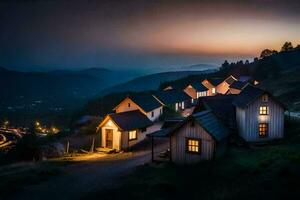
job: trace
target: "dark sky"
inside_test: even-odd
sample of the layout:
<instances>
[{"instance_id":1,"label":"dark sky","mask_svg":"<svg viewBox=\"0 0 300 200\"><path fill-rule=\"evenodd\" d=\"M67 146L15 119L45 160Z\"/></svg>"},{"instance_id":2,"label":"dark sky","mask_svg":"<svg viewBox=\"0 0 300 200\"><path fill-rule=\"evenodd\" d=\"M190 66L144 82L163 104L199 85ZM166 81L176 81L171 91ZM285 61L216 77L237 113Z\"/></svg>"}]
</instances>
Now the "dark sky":
<instances>
[{"instance_id":1,"label":"dark sky","mask_svg":"<svg viewBox=\"0 0 300 200\"><path fill-rule=\"evenodd\" d=\"M147 0L141 1L115 1L111 0L103 1L94 1L90 0L80 1L0 1L0 66L26 71L31 70L40 71L58 69L74 69L92 67L103 67L117 69L141 69L160 69L175 66L202 63L220 64L225 59L252 58L258 55L263 48L273 48L278 50L284 41L292 41L295 45L300 43L300 1L296 0L248 0L244 1L228 0L203 1L199 0L178 1L174 0L154 1Z\"/></svg>"}]
</instances>

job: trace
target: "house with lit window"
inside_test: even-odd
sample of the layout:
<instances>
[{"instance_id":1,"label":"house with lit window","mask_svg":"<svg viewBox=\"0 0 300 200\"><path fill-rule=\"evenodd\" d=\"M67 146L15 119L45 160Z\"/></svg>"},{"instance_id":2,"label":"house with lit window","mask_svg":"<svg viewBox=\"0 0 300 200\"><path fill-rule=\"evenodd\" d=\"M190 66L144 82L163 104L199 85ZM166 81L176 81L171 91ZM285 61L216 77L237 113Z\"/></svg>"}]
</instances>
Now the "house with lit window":
<instances>
[{"instance_id":1,"label":"house with lit window","mask_svg":"<svg viewBox=\"0 0 300 200\"><path fill-rule=\"evenodd\" d=\"M237 81L237 79L231 75L228 77L223 81L216 86L217 93L222 94L226 94L228 91L231 85L236 81Z\"/></svg>"},{"instance_id":2,"label":"house with lit window","mask_svg":"<svg viewBox=\"0 0 300 200\"><path fill-rule=\"evenodd\" d=\"M249 86L249 82L238 81L234 81L229 87L229 89L227 93L225 94L239 94L248 84Z\"/></svg>"},{"instance_id":3,"label":"house with lit window","mask_svg":"<svg viewBox=\"0 0 300 200\"><path fill-rule=\"evenodd\" d=\"M157 121L160 116L163 112L163 105L155 98L150 94L143 94L145 95L132 96L128 96L121 101L114 109L115 112L118 113L136 110L138 110L145 115L152 121Z\"/></svg>"},{"instance_id":4,"label":"house with lit window","mask_svg":"<svg viewBox=\"0 0 300 200\"><path fill-rule=\"evenodd\" d=\"M170 160L176 163L181 164L188 164L195 163L201 161L211 160L222 155L226 152L227 146L227 140L229 135L226 127L222 123L212 112L208 110L191 115L181 122L173 129L168 133L170 140Z\"/></svg>"},{"instance_id":5,"label":"house with lit window","mask_svg":"<svg viewBox=\"0 0 300 200\"><path fill-rule=\"evenodd\" d=\"M183 91L192 98L192 103L194 103L194 101L200 97L207 96L208 94L209 89L202 84L200 83L193 83L189 84L189 85L185 87Z\"/></svg>"},{"instance_id":6,"label":"house with lit window","mask_svg":"<svg viewBox=\"0 0 300 200\"><path fill-rule=\"evenodd\" d=\"M276 139L284 138L284 115L285 107L274 97L269 93L263 90L253 86L247 85L237 97L233 102L236 108L236 120L238 132L243 139L248 142L264 142Z\"/></svg>"},{"instance_id":7,"label":"house with lit window","mask_svg":"<svg viewBox=\"0 0 300 200\"><path fill-rule=\"evenodd\" d=\"M218 93L217 88L218 85L223 82L223 80L219 78L208 78L204 80L203 79L202 84L208 89L207 94L207 96L212 96L217 94Z\"/></svg>"},{"instance_id":8,"label":"house with lit window","mask_svg":"<svg viewBox=\"0 0 300 200\"><path fill-rule=\"evenodd\" d=\"M128 111L117 113L108 114L99 125L96 132L100 134L100 145L102 148L113 149L117 151L126 150L131 147L144 140L146 136L147 128L154 123L150 120L149 120L147 116L138 110L134 110L132 111Z\"/></svg>"},{"instance_id":9,"label":"house with lit window","mask_svg":"<svg viewBox=\"0 0 300 200\"><path fill-rule=\"evenodd\" d=\"M191 98L191 97L184 92L180 90L174 90L174 89L172 90L160 91L154 92L153 97L159 101L162 105L170 108L175 110L176 111L183 111L186 107L190 106Z\"/></svg>"}]
</instances>

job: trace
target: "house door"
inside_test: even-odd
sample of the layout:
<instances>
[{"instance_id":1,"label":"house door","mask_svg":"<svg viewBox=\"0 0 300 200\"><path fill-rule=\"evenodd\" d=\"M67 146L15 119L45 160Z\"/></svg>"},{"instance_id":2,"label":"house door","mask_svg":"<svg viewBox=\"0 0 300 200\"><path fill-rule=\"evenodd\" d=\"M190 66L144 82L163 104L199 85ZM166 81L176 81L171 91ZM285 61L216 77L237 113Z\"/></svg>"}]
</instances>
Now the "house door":
<instances>
[{"instance_id":1,"label":"house door","mask_svg":"<svg viewBox=\"0 0 300 200\"><path fill-rule=\"evenodd\" d=\"M106 147L112 149L113 147L113 130L111 129L106 129Z\"/></svg>"}]
</instances>

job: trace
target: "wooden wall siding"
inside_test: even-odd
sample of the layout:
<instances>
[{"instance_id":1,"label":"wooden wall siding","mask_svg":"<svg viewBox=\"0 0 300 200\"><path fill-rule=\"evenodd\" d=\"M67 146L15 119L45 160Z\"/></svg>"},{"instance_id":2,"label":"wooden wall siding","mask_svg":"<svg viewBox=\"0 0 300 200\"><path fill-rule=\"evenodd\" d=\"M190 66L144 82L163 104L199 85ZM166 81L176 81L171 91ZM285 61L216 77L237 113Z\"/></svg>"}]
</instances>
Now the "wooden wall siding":
<instances>
[{"instance_id":1,"label":"wooden wall siding","mask_svg":"<svg viewBox=\"0 0 300 200\"><path fill-rule=\"evenodd\" d=\"M142 113L147 114L145 113L144 112L144 111L140 109L140 107L130 99L128 98L127 98L121 102L116 110L116 113L131 111L136 110L140 110ZM130 103L130 107L128 107L128 103Z\"/></svg>"},{"instance_id":2,"label":"wooden wall siding","mask_svg":"<svg viewBox=\"0 0 300 200\"><path fill-rule=\"evenodd\" d=\"M212 88L214 88L214 87L211 83L206 80L202 81L202 83L207 89L208 87L207 96L209 96L216 95L212 93Z\"/></svg>"},{"instance_id":3,"label":"wooden wall siding","mask_svg":"<svg viewBox=\"0 0 300 200\"><path fill-rule=\"evenodd\" d=\"M185 164L194 163L198 162L202 160L209 160L213 159L214 153L215 143L212 137L201 127L196 123L192 127L190 122L182 127L175 133L172 135L171 140L171 148L172 158L173 162L180 164ZM187 153L186 150L186 138L197 138L202 140L202 145L201 154L195 154Z\"/></svg>"},{"instance_id":4,"label":"wooden wall siding","mask_svg":"<svg viewBox=\"0 0 300 200\"><path fill-rule=\"evenodd\" d=\"M137 144L145 139L146 135L146 133L141 131L142 130L137 130L137 140L133 140L129 141L129 137L128 136L129 132L127 131L122 132L122 137L121 141L122 145L122 150L125 150Z\"/></svg>"},{"instance_id":5,"label":"wooden wall siding","mask_svg":"<svg viewBox=\"0 0 300 200\"><path fill-rule=\"evenodd\" d=\"M260 97L256 101L251 104L245 109L237 109L237 119L239 131L240 135L247 141L252 142L267 141L275 139L284 138L284 110L281 105L280 105L271 98L270 97L267 103L262 102ZM258 132L259 134L259 123L268 123L268 136L264 138L260 138ZM269 106L269 115L259 115L259 107L264 105Z\"/></svg>"},{"instance_id":6,"label":"wooden wall siding","mask_svg":"<svg viewBox=\"0 0 300 200\"><path fill-rule=\"evenodd\" d=\"M155 121L159 119L157 118L159 118L161 114L159 113L163 113L163 107L162 106L153 110L154 114L153 118L152 115L152 111L151 111L147 113L146 114L148 118L152 121Z\"/></svg>"},{"instance_id":7,"label":"wooden wall siding","mask_svg":"<svg viewBox=\"0 0 300 200\"><path fill-rule=\"evenodd\" d=\"M242 91L241 90L233 88L230 88L229 91L230 94L238 94Z\"/></svg>"},{"instance_id":8,"label":"wooden wall siding","mask_svg":"<svg viewBox=\"0 0 300 200\"><path fill-rule=\"evenodd\" d=\"M219 93L224 94L228 91L229 87L229 84L226 82L224 81L217 86L216 87L216 92Z\"/></svg>"},{"instance_id":9,"label":"wooden wall siding","mask_svg":"<svg viewBox=\"0 0 300 200\"><path fill-rule=\"evenodd\" d=\"M100 133L101 139L101 147L106 147L106 129L112 129L113 131L113 149L116 149L117 151L121 150L121 135L122 135L120 131L119 131L117 126L113 123L107 123L111 120L107 120L109 121L101 128L101 135Z\"/></svg>"},{"instance_id":10,"label":"wooden wall siding","mask_svg":"<svg viewBox=\"0 0 300 200\"><path fill-rule=\"evenodd\" d=\"M197 97L196 90L192 87L186 87L184 90L184 92L190 96L191 98L196 99Z\"/></svg>"}]
</instances>

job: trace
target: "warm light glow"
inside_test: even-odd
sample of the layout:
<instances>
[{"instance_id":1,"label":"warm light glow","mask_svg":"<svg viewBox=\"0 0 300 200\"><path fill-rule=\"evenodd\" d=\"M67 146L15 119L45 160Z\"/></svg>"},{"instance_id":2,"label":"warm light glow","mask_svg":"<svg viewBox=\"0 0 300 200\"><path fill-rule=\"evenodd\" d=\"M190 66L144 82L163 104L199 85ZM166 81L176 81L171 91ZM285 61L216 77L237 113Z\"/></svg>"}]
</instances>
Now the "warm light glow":
<instances>
[{"instance_id":1,"label":"warm light glow","mask_svg":"<svg viewBox=\"0 0 300 200\"><path fill-rule=\"evenodd\" d=\"M129 140L133 140L137 139L137 131L135 130L131 131L129 131L129 135L128 138L129 136Z\"/></svg>"}]
</instances>

